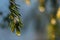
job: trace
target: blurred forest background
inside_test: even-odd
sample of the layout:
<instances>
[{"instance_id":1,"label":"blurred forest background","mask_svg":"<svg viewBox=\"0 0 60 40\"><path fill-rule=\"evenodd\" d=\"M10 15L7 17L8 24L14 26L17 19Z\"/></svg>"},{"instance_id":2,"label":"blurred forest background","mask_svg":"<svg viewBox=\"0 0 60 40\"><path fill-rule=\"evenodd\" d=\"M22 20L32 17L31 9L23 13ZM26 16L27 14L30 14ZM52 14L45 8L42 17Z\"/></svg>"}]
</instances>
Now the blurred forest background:
<instances>
[{"instance_id":1,"label":"blurred forest background","mask_svg":"<svg viewBox=\"0 0 60 40\"><path fill-rule=\"evenodd\" d=\"M9 12L10 12L9 7L10 3L9 0L0 0L0 40L60 40L60 0L15 0L16 4L20 5L19 8L19 13L21 14L22 24L23 22L23 27L21 31L21 36L18 37L15 33L12 33L9 27L10 26L6 26L9 25L5 22L4 21L4 17L8 16ZM2 25L3 24L5 25Z\"/></svg>"}]
</instances>

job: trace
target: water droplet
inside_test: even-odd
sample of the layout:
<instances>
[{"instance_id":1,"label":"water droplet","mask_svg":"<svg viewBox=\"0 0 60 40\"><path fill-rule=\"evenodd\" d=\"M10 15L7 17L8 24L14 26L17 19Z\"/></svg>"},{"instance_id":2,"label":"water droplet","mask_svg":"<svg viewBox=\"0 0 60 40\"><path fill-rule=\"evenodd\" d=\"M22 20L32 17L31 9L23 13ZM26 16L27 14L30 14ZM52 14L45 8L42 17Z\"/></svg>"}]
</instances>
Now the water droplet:
<instances>
[{"instance_id":1,"label":"water droplet","mask_svg":"<svg viewBox=\"0 0 60 40\"><path fill-rule=\"evenodd\" d=\"M18 36L22 35L20 33L20 31L16 31L16 35Z\"/></svg>"}]
</instances>

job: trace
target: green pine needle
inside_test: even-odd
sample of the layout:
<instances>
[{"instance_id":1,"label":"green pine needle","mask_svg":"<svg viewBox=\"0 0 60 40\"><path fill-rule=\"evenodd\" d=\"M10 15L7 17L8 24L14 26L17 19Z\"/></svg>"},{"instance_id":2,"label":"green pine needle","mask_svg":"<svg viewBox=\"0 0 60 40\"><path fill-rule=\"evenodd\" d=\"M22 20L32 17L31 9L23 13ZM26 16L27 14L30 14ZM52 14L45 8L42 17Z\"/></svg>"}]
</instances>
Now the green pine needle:
<instances>
[{"instance_id":1,"label":"green pine needle","mask_svg":"<svg viewBox=\"0 0 60 40\"><path fill-rule=\"evenodd\" d=\"M19 36L21 32L21 29L23 25L21 21L21 17L20 19L21 15L19 13L18 8L15 2L15 0L10 0L10 4L9 9L10 9L10 13L6 19L7 19L10 26L12 32L14 32L16 29L16 33L18 37Z\"/></svg>"}]
</instances>

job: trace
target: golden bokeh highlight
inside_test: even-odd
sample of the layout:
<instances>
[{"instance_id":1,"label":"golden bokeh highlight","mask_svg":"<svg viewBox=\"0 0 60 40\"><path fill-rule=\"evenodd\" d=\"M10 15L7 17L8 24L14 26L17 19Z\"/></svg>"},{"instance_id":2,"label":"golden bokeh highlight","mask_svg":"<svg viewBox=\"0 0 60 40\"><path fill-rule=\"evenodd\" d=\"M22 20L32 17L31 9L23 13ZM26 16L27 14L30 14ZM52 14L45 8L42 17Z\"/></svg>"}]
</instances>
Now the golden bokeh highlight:
<instances>
[{"instance_id":1,"label":"golden bokeh highlight","mask_svg":"<svg viewBox=\"0 0 60 40\"><path fill-rule=\"evenodd\" d=\"M26 0L26 4L29 5L30 5L30 0Z\"/></svg>"},{"instance_id":2,"label":"golden bokeh highlight","mask_svg":"<svg viewBox=\"0 0 60 40\"><path fill-rule=\"evenodd\" d=\"M55 34L53 32L52 37L54 40L55 38Z\"/></svg>"},{"instance_id":3,"label":"golden bokeh highlight","mask_svg":"<svg viewBox=\"0 0 60 40\"><path fill-rule=\"evenodd\" d=\"M57 19L60 19L60 7L59 7L56 15Z\"/></svg>"},{"instance_id":4,"label":"golden bokeh highlight","mask_svg":"<svg viewBox=\"0 0 60 40\"><path fill-rule=\"evenodd\" d=\"M39 2L43 4L45 0L39 0Z\"/></svg>"},{"instance_id":5,"label":"golden bokeh highlight","mask_svg":"<svg viewBox=\"0 0 60 40\"><path fill-rule=\"evenodd\" d=\"M51 24L55 25L56 23L56 21L53 17L51 20Z\"/></svg>"},{"instance_id":6,"label":"golden bokeh highlight","mask_svg":"<svg viewBox=\"0 0 60 40\"><path fill-rule=\"evenodd\" d=\"M40 12L44 12L45 10L45 8L40 6L38 8Z\"/></svg>"},{"instance_id":7,"label":"golden bokeh highlight","mask_svg":"<svg viewBox=\"0 0 60 40\"><path fill-rule=\"evenodd\" d=\"M47 35L48 40L55 40L55 36L54 29L53 25L49 24L48 25L47 27L47 31L48 35L47 33L48 37Z\"/></svg>"}]
</instances>

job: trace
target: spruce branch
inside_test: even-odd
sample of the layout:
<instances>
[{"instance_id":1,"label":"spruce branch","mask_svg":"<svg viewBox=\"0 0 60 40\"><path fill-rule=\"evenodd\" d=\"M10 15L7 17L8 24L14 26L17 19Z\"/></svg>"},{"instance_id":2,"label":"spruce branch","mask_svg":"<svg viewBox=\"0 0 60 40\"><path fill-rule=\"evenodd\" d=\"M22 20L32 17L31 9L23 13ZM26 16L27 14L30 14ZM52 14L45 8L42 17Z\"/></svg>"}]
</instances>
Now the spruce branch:
<instances>
[{"instance_id":1,"label":"spruce branch","mask_svg":"<svg viewBox=\"0 0 60 40\"><path fill-rule=\"evenodd\" d=\"M17 5L15 2L15 0L10 0L10 4L9 9L10 9L10 13L7 18L6 18L10 27L12 32L16 32L17 35L20 36L21 29L23 25L21 21L21 15L19 13Z\"/></svg>"}]
</instances>

